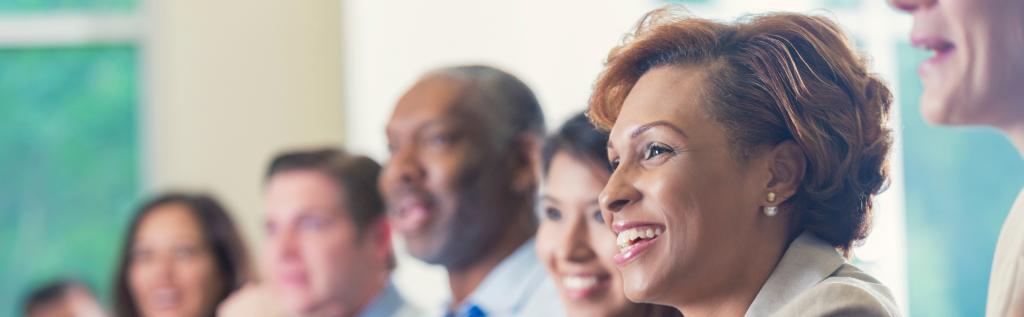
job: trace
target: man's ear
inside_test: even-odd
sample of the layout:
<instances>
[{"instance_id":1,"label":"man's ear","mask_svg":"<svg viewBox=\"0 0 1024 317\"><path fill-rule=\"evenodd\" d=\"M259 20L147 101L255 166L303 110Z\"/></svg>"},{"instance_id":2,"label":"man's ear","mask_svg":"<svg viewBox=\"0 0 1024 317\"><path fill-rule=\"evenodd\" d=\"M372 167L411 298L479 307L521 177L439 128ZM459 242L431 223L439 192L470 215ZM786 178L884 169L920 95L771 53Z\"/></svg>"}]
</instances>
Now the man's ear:
<instances>
[{"instance_id":1,"label":"man's ear","mask_svg":"<svg viewBox=\"0 0 1024 317\"><path fill-rule=\"evenodd\" d=\"M514 154L513 163L514 173L512 181L513 189L519 193L524 193L528 191L535 190L538 185L541 173L541 155L540 150L542 139L534 135L529 134L525 134L518 137L514 143L517 148L509 153Z\"/></svg>"},{"instance_id":2,"label":"man's ear","mask_svg":"<svg viewBox=\"0 0 1024 317\"><path fill-rule=\"evenodd\" d=\"M766 153L766 160L769 177L765 185L765 192L766 198L771 192L775 196L774 201L776 206L781 204L794 195L799 189L804 177L807 161L805 154L798 144L791 140L787 140L775 146Z\"/></svg>"},{"instance_id":3,"label":"man's ear","mask_svg":"<svg viewBox=\"0 0 1024 317\"><path fill-rule=\"evenodd\" d=\"M372 240L368 242L373 246L373 252L376 257L390 261L388 258L392 257L392 235L389 221L386 215L381 215L379 219L375 221L370 229L367 233L367 238Z\"/></svg>"}]
</instances>

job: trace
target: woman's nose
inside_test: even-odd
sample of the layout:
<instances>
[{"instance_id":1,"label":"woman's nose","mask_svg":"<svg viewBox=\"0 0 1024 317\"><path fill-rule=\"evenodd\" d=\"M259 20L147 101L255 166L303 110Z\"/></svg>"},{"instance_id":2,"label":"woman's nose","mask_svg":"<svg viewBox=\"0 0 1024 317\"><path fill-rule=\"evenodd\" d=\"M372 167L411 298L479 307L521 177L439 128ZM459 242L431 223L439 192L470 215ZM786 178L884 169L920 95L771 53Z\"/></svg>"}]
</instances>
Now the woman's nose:
<instances>
[{"instance_id":1,"label":"woman's nose","mask_svg":"<svg viewBox=\"0 0 1024 317\"><path fill-rule=\"evenodd\" d=\"M614 213L619 212L625 207L638 201L642 196L640 192L632 185L629 175L619 170L613 172L599 197L599 201L604 212Z\"/></svg>"},{"instance_id":2,"label":"woman's nose","mask_svg":"<svg viewBox=\"0 0 1024 317\"><path fill-rule=\"evenodd\" d=\"M561 247L559 251L561 257L566 260L572 262L586 262L595 258L595 254L588 242L588 233L586 227L585 219L575 219L570 225L562 234L560 244Z\"/></svg>"}]
</instances>

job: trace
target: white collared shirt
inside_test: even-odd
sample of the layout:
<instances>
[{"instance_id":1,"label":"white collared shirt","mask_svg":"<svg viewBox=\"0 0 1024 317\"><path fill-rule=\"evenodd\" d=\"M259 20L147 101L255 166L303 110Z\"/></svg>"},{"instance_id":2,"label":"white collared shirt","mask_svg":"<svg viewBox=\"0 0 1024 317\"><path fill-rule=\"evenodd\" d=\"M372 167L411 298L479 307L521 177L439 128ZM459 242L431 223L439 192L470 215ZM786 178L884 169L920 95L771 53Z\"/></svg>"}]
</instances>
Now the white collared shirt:
<instances>
[{"instance_id":1,"label":"white collared shirt","mask_svg":"<svg viewBox=\"0 0 1024 317\"><path fill-rule=\"evenodd\" d=\"M530 239L505 259L488 274L483 281L463 303L453 315L460 316L472 306L479 307L488 317L537 316L554 317L565 316L564 309L556 289L548 274L535 253L534 240Z\"/></svg>"},{"instance_id":2,"label":"white collared shirt","mask_svg":"<svg viewBox=\"0 0 1024 317\"><path fill-rule=\"evenodd\" d=\"M899 316L900 312L890 291L877 280L850 264L846 263L846 259L833 247L813 234L805 232L792 242L746 312L745 317L772 316Z\"/></svg>"}]
</instances>

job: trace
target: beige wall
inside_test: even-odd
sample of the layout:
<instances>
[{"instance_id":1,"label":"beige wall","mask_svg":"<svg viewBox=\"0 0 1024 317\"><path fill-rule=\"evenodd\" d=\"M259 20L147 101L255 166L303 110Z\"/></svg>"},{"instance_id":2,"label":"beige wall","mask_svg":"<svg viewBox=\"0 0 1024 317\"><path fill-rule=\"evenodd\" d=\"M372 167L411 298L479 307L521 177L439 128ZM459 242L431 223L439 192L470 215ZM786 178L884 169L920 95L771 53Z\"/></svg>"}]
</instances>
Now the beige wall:
<instances>
[{"instance_id":1,"label":"beige wall","mask_svg":"<svg viewBox=\"0 0 1024 317\"><path fill-rule=\"evenodd\" d=\"M147 192L169 189L197 189L212 192L228 205L250 241L261 243L261 175L271 156L285 148L315 145L340 145L343 141L340 5L338 1L244 1L155 0L147 2L147 20L144 76L146 84L143 120Z\"/></svg>"}]
</instances>

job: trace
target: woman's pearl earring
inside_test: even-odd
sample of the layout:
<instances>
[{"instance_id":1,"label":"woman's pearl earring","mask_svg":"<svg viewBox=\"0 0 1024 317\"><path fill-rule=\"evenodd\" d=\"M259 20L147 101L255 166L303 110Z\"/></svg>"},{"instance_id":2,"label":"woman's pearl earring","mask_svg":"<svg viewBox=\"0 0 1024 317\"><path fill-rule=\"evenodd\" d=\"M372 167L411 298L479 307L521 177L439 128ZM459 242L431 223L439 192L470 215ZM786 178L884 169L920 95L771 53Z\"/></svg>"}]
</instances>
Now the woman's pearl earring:
<instances>
[{"instance_id":1,"label":"woman's pearl earring","mask_svg":"<svg viewBox=\"0 0 1024 317\"><path fill-rule=\"evenodd\" d=\"M776 206L766 206L762 209L765 215L770 217L774 216L778 214L778 207ZM776 200L776 194L773 192L769 192L767 196L767 201L770 203L774 203Z\"/></svg>"}]
</instances>

